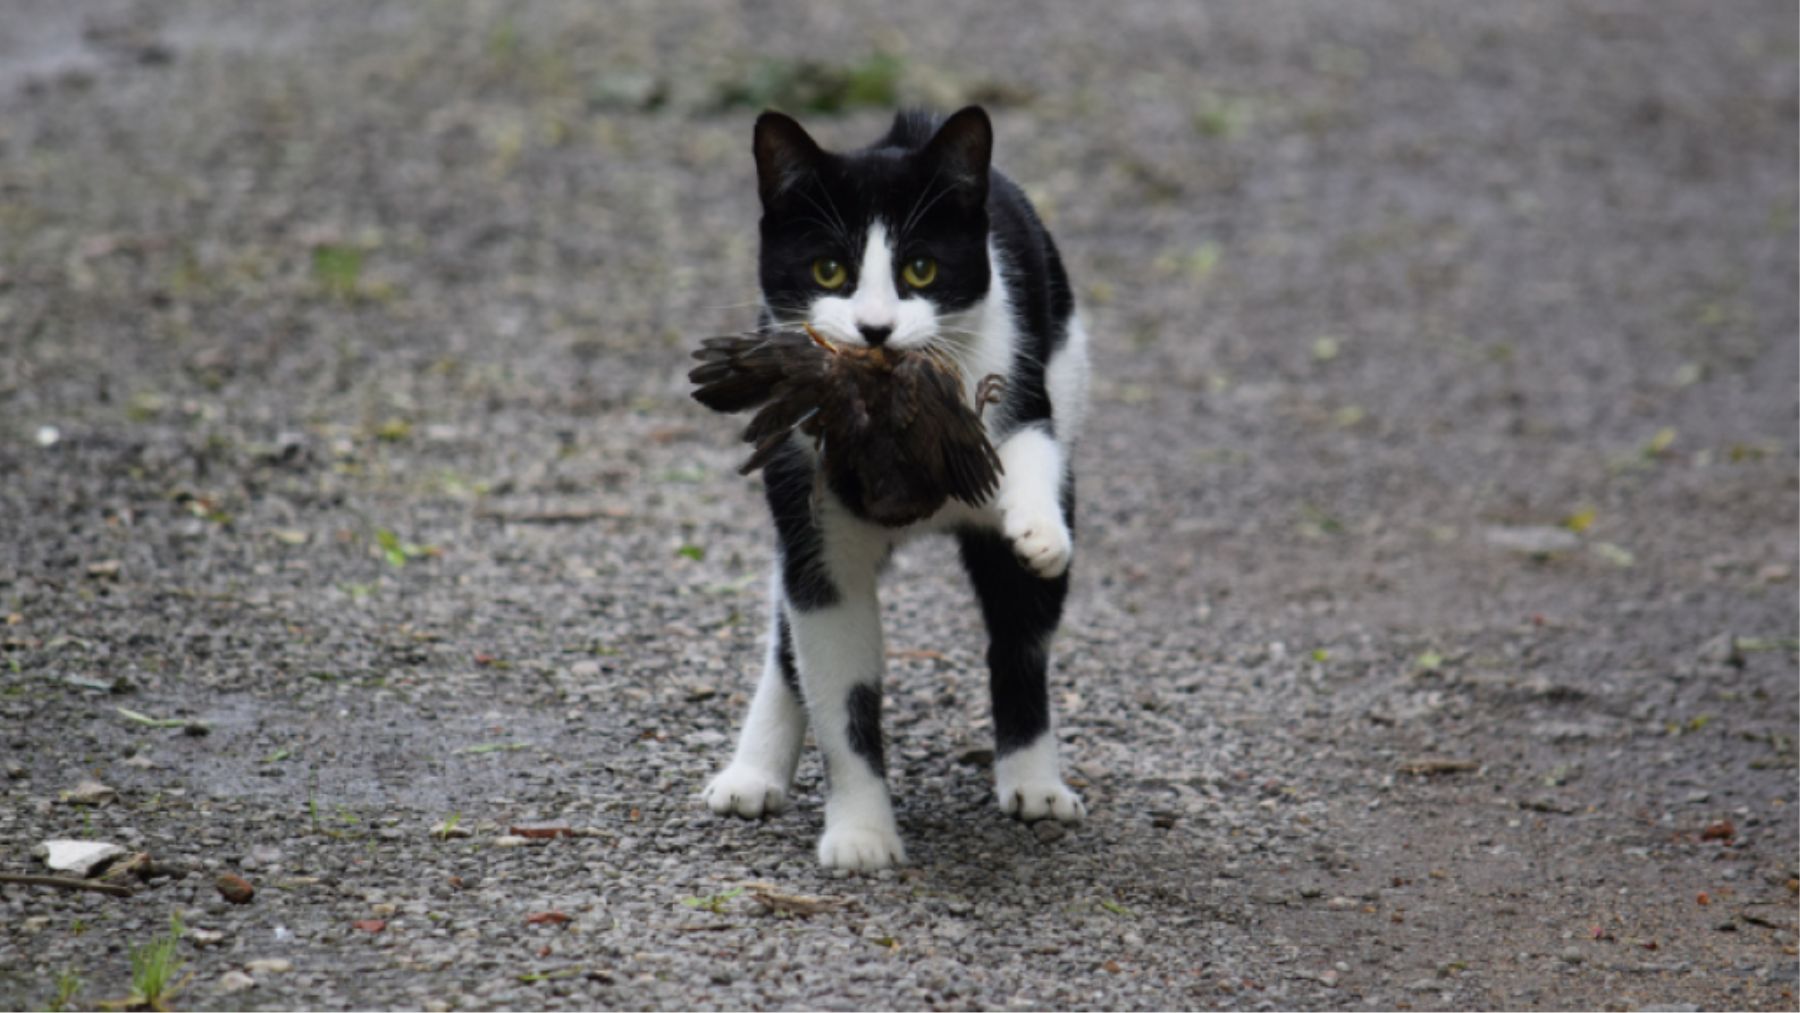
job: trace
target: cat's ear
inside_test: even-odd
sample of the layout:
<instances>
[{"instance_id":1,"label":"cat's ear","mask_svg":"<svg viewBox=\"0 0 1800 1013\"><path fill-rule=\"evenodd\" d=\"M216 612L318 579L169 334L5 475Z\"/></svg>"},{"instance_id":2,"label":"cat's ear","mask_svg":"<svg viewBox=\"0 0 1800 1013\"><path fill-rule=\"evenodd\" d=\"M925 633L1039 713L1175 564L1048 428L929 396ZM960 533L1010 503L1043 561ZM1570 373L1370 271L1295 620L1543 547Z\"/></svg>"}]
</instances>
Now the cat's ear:
<instances>
[{"instance_id":1,"label":"cat's ear","mask_svg":"<svg viewBox=\"0 0 1800 1013\"><path fill-rule=\"evenodd\" d=\"M769 111L762 114L755 123L753 150L757 167L759 196L766 207L785 191L815 169L824 156L823 152L797 121L781 113Z\"/></svg>"},{"instance_id":2,"label":"cat's ear","mask_svg":"<svg viewBox=\"0 0 1800 1013\"><path fill-rule=\"evenodd\" d=\"M981 106L968 106L949 117L938 129L924 150L925 157L939 168L946 178L954 181L970 203L976 207L985 204L988 185L993 139L991 122Z\"/></svg>"}]
</instances>

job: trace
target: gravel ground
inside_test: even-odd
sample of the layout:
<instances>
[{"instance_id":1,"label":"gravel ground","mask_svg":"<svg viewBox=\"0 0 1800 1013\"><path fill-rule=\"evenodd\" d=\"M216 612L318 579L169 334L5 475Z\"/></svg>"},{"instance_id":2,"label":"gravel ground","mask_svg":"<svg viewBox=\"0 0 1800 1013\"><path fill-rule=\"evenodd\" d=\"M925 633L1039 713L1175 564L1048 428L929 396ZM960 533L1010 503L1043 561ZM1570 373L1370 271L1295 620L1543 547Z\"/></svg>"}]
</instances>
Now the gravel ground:
<instances>
[{"instance_id":1,"label":"gravel ground","mask_svg":"<svg viewBox=\"0 0 1800 1013\"><path fill-rule=\"evenodd\" d=\"M49 1005L63 975L80 1007L130 992L130 955L181 915L182 1007L1796 1008L1797 674L1797 29L1794 5L1019 4L160 5L35 1L0 21L0 872L43 872L30 849L52 836L113 840L168 867L130 898L0 884L0 1007ZM903 553L888 580L890 774L912 866L869 878L832 878L814 867L821 769L807 757L794 809L763 824L713 820L696 793L725 755L759 664L769 535L731 423L685 398L685 349L752 319L755 204L747 137L757 102L848 107L806 117L828 144L861 144L884 125L890 90L904 100L990 105L1002 164L1038 201L1064 249L1098 345L1074 602L1055 654L1064 749L1093 816L1072 832L1004 820L989 799L983 644L946 544ZM811 912L770 913L757 894L823 897ZM565 820L574 836L517 839L515 825ZM221 871L255 884L241 907L214 890ZM92 805L71 792L91 778L115 792Z\"/></svg>"}]
</instances>

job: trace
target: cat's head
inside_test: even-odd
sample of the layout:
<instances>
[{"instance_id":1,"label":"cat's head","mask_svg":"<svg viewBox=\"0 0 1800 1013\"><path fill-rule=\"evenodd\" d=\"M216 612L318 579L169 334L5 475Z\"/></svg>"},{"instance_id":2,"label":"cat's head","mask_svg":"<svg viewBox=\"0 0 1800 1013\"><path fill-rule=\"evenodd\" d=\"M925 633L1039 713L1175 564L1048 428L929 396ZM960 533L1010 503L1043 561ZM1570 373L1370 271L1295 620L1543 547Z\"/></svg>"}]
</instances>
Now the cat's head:
<instances>
[{"instance_id":1,"label":"cat's head","mask_svg":"<svg viewBox=\"0 0 1800 1013\"><path fill-rule=\"evenodd\" d=\"M779 325L805 323L835 341L913 349L943 338L955 343L947 318L980 302L990 289L987 210L992 129L985 111L971 105L936 125L920 113L902 113L885 139L857 152L835 153L822 150L795 120L779 113L765 112L756 123L753 145L762 204L760 278L766 305Z\"/></svg>"}]
</instances>

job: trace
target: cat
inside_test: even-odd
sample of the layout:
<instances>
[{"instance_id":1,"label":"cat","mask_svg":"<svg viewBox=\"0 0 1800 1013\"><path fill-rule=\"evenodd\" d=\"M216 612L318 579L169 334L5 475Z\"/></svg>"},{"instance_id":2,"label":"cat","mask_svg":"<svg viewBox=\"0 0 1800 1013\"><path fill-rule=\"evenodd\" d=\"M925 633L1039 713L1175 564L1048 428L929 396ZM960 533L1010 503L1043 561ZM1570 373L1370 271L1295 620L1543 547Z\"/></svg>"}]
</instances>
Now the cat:
<instances>
[{"instance_id":1,"label":"cat","mask_svg":"<svg viewBox=\"0 0 1800 1013\"><path fill-rule=\"evenodd\" d=\"M1003 469L996 495L976 508L952 500L928 519L896 529L874 523L859 511L859 489L832 486L815 475L818 449L797 435L765 466L765 492L778 540L768 654L732 760L703 790L712 812L757 819L784 808L809 723L826 764L825 826L816 853L825 868L876 871L905 861L887 787L881 717L884 652L877 597L877 575L894 547L917 533L946 532L955 536L986 622L995 740L994 776L1000 809L1017 819L1080 822L1086 815L1083 799L1062 780L1046 676L1051 645L1069 588L1074 502L1071 455L1088 403L1087 337L1055 245L1020 188L990 166L994 131L985 110L971 105L940 121L922 110L901 111L883 139L859 151L828 153L792 117L767 111L756 120L752 145L761 204L759 273L763 329L809 326L831 342L899 349L939 348L954 358L974 405L976 383L993 373L1003 377L1003 397L982 415Z\"/></svg>"}]
</instances>

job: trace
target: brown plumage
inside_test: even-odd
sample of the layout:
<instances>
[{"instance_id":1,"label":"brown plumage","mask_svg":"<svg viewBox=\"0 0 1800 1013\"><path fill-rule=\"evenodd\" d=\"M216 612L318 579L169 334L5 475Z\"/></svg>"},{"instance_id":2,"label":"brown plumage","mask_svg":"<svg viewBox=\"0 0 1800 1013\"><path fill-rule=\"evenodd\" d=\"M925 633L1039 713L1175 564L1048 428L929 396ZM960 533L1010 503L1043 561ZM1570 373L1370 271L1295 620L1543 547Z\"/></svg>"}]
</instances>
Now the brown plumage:
<instances>
[{"instance_id":1,"label":"brown plumage","mask_svg":"<svg viewBox=\"0 0 1800 1013\"><path fill-rule=\"evenodd\" d=\"M707 338L694 354L701 364L690 371L696 401L725 414L758 408L743 437L756 448L739 470L747 474L767 465L792 432L811 437L820 451L822 475L835 492L862 515L883 525L902 526L932 515L951 497L975 506L994 494L1002 467L979 415L1001 383L998 375L989 376L977 387L981 406L972 409L963 396L961 374L949 357L935 351L836 345L809 329Z\"/></svg>"}]
</instances>

